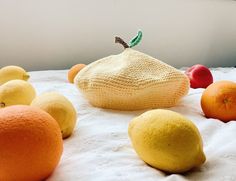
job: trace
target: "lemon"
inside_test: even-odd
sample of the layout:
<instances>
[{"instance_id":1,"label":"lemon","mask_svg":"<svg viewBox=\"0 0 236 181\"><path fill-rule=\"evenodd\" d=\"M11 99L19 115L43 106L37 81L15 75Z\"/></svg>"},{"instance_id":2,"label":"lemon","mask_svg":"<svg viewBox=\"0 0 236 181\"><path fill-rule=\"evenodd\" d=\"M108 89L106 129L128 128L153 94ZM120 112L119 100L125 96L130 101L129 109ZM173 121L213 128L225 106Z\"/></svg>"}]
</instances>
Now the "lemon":
<instances>
[{"instance_id":1,"label":"lemon","mask_svg":"<svg viewBox=\"0 0 236 181\"><path fill-rule=\"evenodd\" d=\"M32 101L31 105L42 109L50 114L58 123L60 127L63 139L64 138L66 138L70 136L73 132L76 123L77 117L76 111L74 107L70 101L67 98L60 94L56 92L48 92L38 96Z\"/></svg>"},{"instance_id":2,"label":"lemon","mask_svg":"<svg viewBox=\"0 0 236 181\"><path fill-rule=\"evenodd\" d=\"M150 165L158 169L171 173L180 173L185 172L204 163L206 159L203 150L203 146L201 137L199 132L196 126L189 120L183 116L175 112L167 110L158 109L149 111L148 111L137 117L132 120L129 125L129 135L131 139L133 146L140 158Z\"/></svg>"},{"instance_id":3,"label":"lemon","mask_svg":"<svg viewBox=\"0 0 236 181\"><path fill-rule=\"evenodd\" d=\"M30 77L24 69L18 66L7 66L0 69L0 85L11 80L18 79L27 81L29 78Z\"/></svg>"},{"instance_id":4,"label":"lemon","mask_svg":"<svg viewBox=\"0 0 236 181\"><path fill-rule=\"evenodd\" d=\"M0 86L0 107L4 107L14 105L29 105L32 101L34 98L36 94L35 90L31 84L25 81L21 80L11 80L7 82Z\"/></svg>"}]
</instances>

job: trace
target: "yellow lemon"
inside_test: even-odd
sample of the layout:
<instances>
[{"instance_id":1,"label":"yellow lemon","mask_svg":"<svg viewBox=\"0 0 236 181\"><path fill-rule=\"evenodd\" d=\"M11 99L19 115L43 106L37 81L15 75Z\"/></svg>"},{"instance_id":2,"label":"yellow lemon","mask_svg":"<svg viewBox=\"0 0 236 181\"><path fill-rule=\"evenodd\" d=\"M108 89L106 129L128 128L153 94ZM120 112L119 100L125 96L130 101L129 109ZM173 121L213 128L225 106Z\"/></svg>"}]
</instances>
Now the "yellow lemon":
<instances>
[{"instance_id":1,"label":"yellow lemon","mask_svg":"<svg viewBox=\"0 0 236 181\"><path fill-rule=\"evenodd\" d=\"M129 125L129 135L131 139L133 146L140 158L150 165L161 170L171 173L180 173L185 172L204 163L206 159L203 150L203 146L201 137L199 132L196 126L189 120L183 116L175 112L167 110L158 109L154 110L148 111L137 117L132 120Z\"/></svg>"},{"instance_id":2,"label":"yellow lemon","mask_svg":"<svg viewBox=\"0 0 236 181\"><path fill-rule=\"evenodd\" d=\"M36 94L35 90L31 84L25 81L21 80L11 80L7 82L0 86L0 107L4 107L14 105L29 105L32 101L34 98Z\"/></svg>"},{"instance_id":3,"label":"yellow lemon","mask_svg":"<svg viewBox=\"0 0 236 181\"><path fill-rule=\"evenodd\" d=\"M24 69L18 66L7 66L0 69L0 85L11 80L18 79L27 81L29 78L30 77Z\"/></svg>"},{"instance_id":4,"label":"yellow lemon","mask_svg":"<svg viewBox=\"0 0 236 181\"><path fill-rule=\"evenodd\" d=\"M65 97L62 95L56 92L49 92L38 96L32 101L31 105L42 109L50 114L58 123L60 127L63 139L69 137L72 133L74 129L76 122L77 118L77 114L75 109L71 102Z\"/></svg>"}]
</instances>

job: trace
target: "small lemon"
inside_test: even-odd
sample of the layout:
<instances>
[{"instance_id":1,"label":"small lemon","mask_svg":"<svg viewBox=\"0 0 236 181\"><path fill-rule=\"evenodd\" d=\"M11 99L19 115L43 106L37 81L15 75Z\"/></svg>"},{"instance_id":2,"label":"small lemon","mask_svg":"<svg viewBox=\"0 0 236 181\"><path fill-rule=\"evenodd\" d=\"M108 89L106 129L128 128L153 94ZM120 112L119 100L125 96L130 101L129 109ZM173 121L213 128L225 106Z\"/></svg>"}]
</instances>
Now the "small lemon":
<instances>
[{"instance_id":1,"label":"small lemon","mask_svg":"<svg viewBox=\"0 0 236 181\"><path fill-rule=\"evenodd\" d=\"M14 105L29 105L32 101L34 98L36 94L35 90L31 84L25 81L21 80L11 80L7 82L0 86L0 107L4 107Z\"/></svg>"},{"instance_id":2,"label":"small lemon","mask_svg":"<svg viewBox=\"0 0 236 181\"><path fill-rule=\"evenodd\" d=\"M45 93L38 96L32 101L31 105L42 109L50 114L58 123L60 127L63 139L69 137L72 133L74 129L76 123L77 117L76 111L74 107L70 101L67 98L60 94L56 92L47 92L49 93Z\"/></svg>"},{"instance_id":3,"label":"small lemon","mask_svg":"<svg viewBox=\"0 0 236 181\"><path fill-rule=\"evenodd\" d=\"M0 69L0 85L11 80L18 79L27 81L29 78L30 77L24 69L18 66L7 66Z\"/></svg>"},{"instance_id":4,"label":"small lemon","mask_svg":"<svg viewBox=\"0 0 236 181\"><path fill-rule=\"evenodd\" d=\"M137 117L132 120L129 125L129 135L131 139L133 146L140 158L150 165L161 170L171 173L180 173L185 172L204 163L206 158L203 152L203 146L201 137L199 132L196 126L189 120L183 116L175 112L167 110L158 109L149 111L148 111Z\"/></svg>"}]
</instances>

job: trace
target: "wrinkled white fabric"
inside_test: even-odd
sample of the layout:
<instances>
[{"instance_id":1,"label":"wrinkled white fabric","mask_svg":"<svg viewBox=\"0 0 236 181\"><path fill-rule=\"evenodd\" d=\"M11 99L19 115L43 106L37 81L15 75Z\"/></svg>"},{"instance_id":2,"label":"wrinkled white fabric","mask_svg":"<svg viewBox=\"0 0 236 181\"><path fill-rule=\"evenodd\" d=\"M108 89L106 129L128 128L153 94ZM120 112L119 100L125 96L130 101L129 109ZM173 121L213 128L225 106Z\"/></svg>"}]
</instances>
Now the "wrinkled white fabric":
<instances>
[{"instance_id":1,"label":"wrinkled white fabric","mask_svg":"<svg viewBox=\"0 0 236 181\"><path fill-rule=\"evenodd\" d=\"M40 71L30 72L31 77L30 81L36 89L38 94L49 91L56 91L66 96L74 105L78 113L78 121L73 135L64 141L64 150L62 158L58 166L51 176L46 181L145 181L155 181L159 180L170 181L182 181L189 180L204 181L209 180L216 181L232 181L236 180L236 121L225 123L215 119L206 119L203 115L200 105L200 100L201 94L204 89L191 89L189 93L177 106L169 109L184 115L193 121L200 131L203 139L204 149L207 159L206 163L200 168L184 174L166 174L145 164L137 155L131 145L127 132L129 121L134 117L139 115L146 110L129 112L108 110L92 107L77 89L74 85L67 82L67 70L60 70L58 71ZM236 69L232 68L218 68L212 69L213 75L215 80L231 80L236 81Z\"/></svg>"}]
</instances>

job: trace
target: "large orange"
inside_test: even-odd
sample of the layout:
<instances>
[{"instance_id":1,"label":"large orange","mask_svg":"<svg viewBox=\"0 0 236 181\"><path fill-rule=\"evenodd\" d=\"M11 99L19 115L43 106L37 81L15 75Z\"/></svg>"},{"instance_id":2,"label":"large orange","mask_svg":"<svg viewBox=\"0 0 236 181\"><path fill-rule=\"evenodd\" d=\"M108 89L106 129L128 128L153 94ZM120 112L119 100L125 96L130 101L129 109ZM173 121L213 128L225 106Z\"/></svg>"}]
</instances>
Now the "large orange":
<instances>
[{"instance_id":1,"label":"large orange","mask_svg":"<svg viewBox=\"0 0 236 181\"><path fill-rule=\"evenodd\" d=\"M236 83L231 81L219 81L214 83L207 87L207 88L203 93L201 99L201 105L202 109L205 114L205 116L209 118L213 118L221 120L225 122L227 122L231 120L236 120Z\"/></svg>"},{"instance_id":2,"label":"large orange","mask_svg":"<svg viewBox=\"0 0 236 181\"><path fill-rule=\"evenodd\" d=\"M73 66L72 66L68 72L68 80L70 83L74 83L74 79L78 72L86 66L85 64L77 64Z\"/></svg>"},{"instance_id":3,"label":"large orange","mask_svg":"<svg viewBox=\"0 0 236 181\"><path fill-rule=\"evenodd\" d=\"M0 109L0 181L40 181L44 179L50 175L53 171L59 162L62 153L63 147L62 137L59 126L56 121L49 114L38 108L27 106L20 105L16 106L12 106Z\"/></svg>"}]
</instances>

